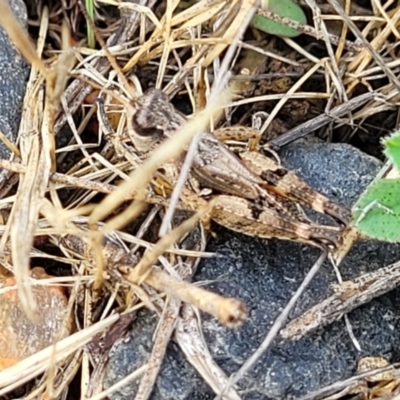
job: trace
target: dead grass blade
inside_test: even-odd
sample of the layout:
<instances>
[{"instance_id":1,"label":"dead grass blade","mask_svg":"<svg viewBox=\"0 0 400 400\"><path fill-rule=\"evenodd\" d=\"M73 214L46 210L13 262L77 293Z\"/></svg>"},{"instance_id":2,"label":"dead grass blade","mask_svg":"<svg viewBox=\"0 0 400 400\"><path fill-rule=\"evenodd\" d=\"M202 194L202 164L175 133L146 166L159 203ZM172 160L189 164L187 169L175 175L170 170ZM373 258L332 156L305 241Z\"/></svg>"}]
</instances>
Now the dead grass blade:
<instances>
[{"instance_id":1,"label":"dead grass blade","mask_svg":"<svg viewBox=\"0 0 400 400\"><path fill-rule=\"evenodd\" d=\"M115 384L109 388L93 396L86 400L99 400L107 398L113 393L119 389L122 388L131 382L139 378L146 371L149 366L148 364L145 364L139 368L125 377Z\"/></svg>"},{"instance_id":2,"label":"dead grass blade","mask_svg":"<svg viewBox=\"0 0 400 400\"><path fill-rule=\"evenodd\" d=\"M159 291L166 292L171 295L179 298L180 300L216 317L220 322L230 327L236 327L243 323L247 315L247 312L242 302L233 298L225 298L221 296L177 279L157 269L152 269L146 278L145 282Z\"/></svg>"},{"instance_id":3,"label":"dead grass blade","mask_svg":"<svg viewBox=\"0 0 400 400\"><path fill-rule=\"evenodd\" d=\"M26 29L21 25L12 12L9 5L6 0L0 0L0 24L11 38L16 47L24 56L46 79L51 78L51 74L37 53Z\"/></svg>"},{"instance_id":4,"label":"dead grass blade","mask_svg":"<svg viewBox=\"0 0 400 400\"><path fill-rule=\"evenodd\" d=\"M38 87L40 80L36 75L35 70L32 70L30 80L24 101L24 112L20 126L21 140L21 156L28 166L24 177L20 180L19 189L14 203L10 220L10 230L11 248L15 275L18 283L24 283L28 277L30 254L42 199L48 186L48 179L53 157L53 168L55 168L53 124L57 104L52 104L52 100L58 100L53 96L57 81L58 99L63 90L62 82L66 82L66 78L54 71L50 72L45 66L36 52L33 45L28 37L26 30L22 28L5 2L0 1L0 22L18 48L27 58L46 78L48 85L44 111L42 110L43 90ZM32 295L27 285L20 285L19 292L21 303L28 315L34 316L34 303ZM43 26L47 26L46 18L42 19ZM6 235L2 239L2 247L5 245Z\"/></svg>"},{"instance_id":5,"label":"dead grass blade","mask_svg":"<svg viewBox=\"0 0 400 400\"><path fill-rule=\"evenodd\" d=\"M224 372L213 359L210 353L202 333L200 321L200 315L193 310L191 306L187 305L183 305L181 312L181 317L178 319L175 331L175 338L188 360L203 378L210 386L217 395L221 394L228 382L228 378ZM221 399L237 400L241 399L236 389L232 387L227 392Z\"/></svg>"},{"instance_id":6,"label":"dead grass blade","mask_svg":"<svg viewBox=\"0 0 400 400\"><path fill-rule=\"evenodd\" d=\"M334 8L341 17L345 20L348 27L357 38L364 45L366 50L358 55L358 60L361 61L358 71L363 70L372 58L373 58L377 64L381 67L392 84L400 91L400 83L395 74L388 68L386 66L385 62L381 56L376 50L378 50L382 44L381 40L387 37L391 32L390 26L387 26L373 43L368 42L354 23L345 13L343 9L336 0L327 0ZM400 18L400 9L398 9L392 20L395 25Z\"/></svg>"},{"instance_id":7,"label":"dead grass blade","mask_svg":"<svg viewBox=\"0 0 400 400\"><path fill-rule=\"evenodd\" d=\"M41 201L44 195L47 185L46 174L48 177L48 171L45 171L46 167L44 158L40 151L39 140L38 134L31 138L28 148L28 157L27 172L20 180L19 189L13 207L12 213L10 235L14 272L17 282L21 284L18 291L20 300L27 314L33 317L35 314L35 302L28 286L23 284L27 282L29 276L30 256L30 252L32 247ZM50 169L49 163L46 170Z\"/></svg>"},{"instance_id":8,"label":"dead grass blade","mask_svg":"<svg viewBox=\"0 0 400 400\"><path fill-rule=\"evenodd\" d=\"M211 210L212 203L205 208L197 212L191 217L176 228L160 239L152 250L145 253L137 265L133 269L131 273L129 274L128 279L133 283L141 284L145 280L151 268L158 258L161 255L170 247L194 227L196 223L206 215Z\"/></svg>"},{"instance_id":9,"label":"dead grass blade","mask_svg":"<svg viewBox=\"0 0 400 400\"><path fill-rule=\"evenodd\" d=\"M313 307L302 315L289 323L281 332L282 337L297 340L309 333L319 328L332 323L340 318L345 314L377 297L394 289L400 284L400 262L396 263L373 272L365 274L350 281L346 281L335 285L334 294L325 300Z\"/></svg>"},{"instance_id":10,"label":"dead grass blade","mask_svg":"<svg viewBox=\"0 0 400 400\"><path fill-rule=\"evenodd\" d=\"M252 16L256 12L255 5L257 4L257 0L249 0L245 1L235 0L229 6L229 10L225 20L231 23L222 30L218 30L221 35L217 35L228 43L232 42L239 32L246 28ZM228 44L217 44L208 54L202 64L205 67L209 66L226 48ZM232 21L230 15L234 17ZM224 21L221 25L224 26Z\"/></svg>"}]
</instances>

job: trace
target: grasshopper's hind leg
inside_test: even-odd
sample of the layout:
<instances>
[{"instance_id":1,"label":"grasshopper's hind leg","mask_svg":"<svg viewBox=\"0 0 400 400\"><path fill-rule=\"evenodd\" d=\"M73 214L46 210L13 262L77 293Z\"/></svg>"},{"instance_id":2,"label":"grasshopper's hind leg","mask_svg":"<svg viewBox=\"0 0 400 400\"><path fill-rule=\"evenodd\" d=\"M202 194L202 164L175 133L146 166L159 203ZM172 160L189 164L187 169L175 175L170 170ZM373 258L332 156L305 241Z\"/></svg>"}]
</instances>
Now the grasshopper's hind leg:
<instances>
[{"instance_id":1,"label":"grasshopper's hind leg","mask_svg":"<svg viewBox=\"0 0 400 400\"><path fill-rule=\"evenodd\" d=\"M321 225L299 221L287 215L282 215L270 207L264 207L254 202L239 197L223 195L219 195L213 198L213 205L210 217L219 224L229 229L249 235L264 238L273 238L296 241L322 247L326 245L336 247L340 241L342 230L341 228Z\"/></svg>"},{"instance_id":2,"label":"grasshopper's hind leg","mask_svg":"<svg viewBox=\"0 0 400 400\"><path fill-rule=\"evenodd\" d=\"M277 162L263 155L257 151L239 151L238 156L247 168L261 178L259 185L269 191L309 207L319 212L329 215L344 224L348 224L351 218L351 213L347 208L334 203L326 197L316 191L303 181L294 173L285 169ZM236 126L219 129L213 132L214 137L222 142L237 141L243 142L248 140L248 147L251 150L257 150L257 145L260 139L261 134L258 130L251 128ZM255 148L251 145L255 144Z\"/></svg>"},{"instance_id":3,"label":"grasshopper's hind leg","mask_svg":"<svg viewBox=\"0 0 400 400\"><path fill-rule=\"evenodd\" d=\"M256 152L251 152L247 151L239 154L242 162L265 182L264 188L279 195L298 202L311 208L317 211L331 216L343 223L348 224L351 218L350 210L343 206L336 204L323 195L314 190L294 173L285 169L274 161Z\"/></svg>"}]
</instances>

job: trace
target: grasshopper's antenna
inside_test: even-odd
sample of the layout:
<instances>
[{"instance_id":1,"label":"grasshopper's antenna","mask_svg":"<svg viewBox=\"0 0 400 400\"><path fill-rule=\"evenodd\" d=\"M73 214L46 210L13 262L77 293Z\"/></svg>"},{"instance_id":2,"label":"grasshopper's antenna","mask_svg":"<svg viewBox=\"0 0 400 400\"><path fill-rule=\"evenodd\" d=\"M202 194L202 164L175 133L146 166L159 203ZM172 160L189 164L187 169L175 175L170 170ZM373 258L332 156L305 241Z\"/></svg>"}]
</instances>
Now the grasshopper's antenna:
<instances>
[{"instance_id":1,"label":"grasshopper's antenna","mask_svg":"<svg viewBox=\"0 0 400 400\"><path fill-rule=\"evenodd\" d=\"M86 20L87 24L89 24L94 33L96 38L105 54L112 67L113 67L121 81L133 99L137 97L137 94L133 90L125 76L122 71L115 58L110 52L105 42L99 33L91 17L89 16L85 6L82 1L83 0L78 0L79 5L84 16Z\"/></svg>"}]
</instances>

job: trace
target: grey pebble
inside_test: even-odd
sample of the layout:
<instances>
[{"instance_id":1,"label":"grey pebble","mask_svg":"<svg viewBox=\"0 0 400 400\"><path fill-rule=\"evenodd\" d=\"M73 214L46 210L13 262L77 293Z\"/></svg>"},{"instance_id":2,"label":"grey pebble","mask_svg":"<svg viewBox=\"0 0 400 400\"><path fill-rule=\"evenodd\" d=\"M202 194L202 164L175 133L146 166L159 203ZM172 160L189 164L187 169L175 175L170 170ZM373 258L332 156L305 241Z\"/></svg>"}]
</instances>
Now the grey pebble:
<instances>
[{"instance_id":1,"label":"grey pebble","mask_svg":"<svg viewBox=\"0 0 400 400\"><path fill-rule=\"evenodd\" d=\"M22 112L23 101L30 68L28 64L14 47L5 31L0 26L0 130L10 141L15 142L16 140ZM22 0L14 0L9 2L14 13L23 26L27 28L27 12L25 4ZM0 142L0 158L9 159L10 152L1 140Z\"/></svg>"},{"instance_id":2,"label":"grey pebble","mask_svg":"<svg viewBox=\"0 0 400 400\"><path fill-rule=\"evenodd\" d=\"M194 280L212 282L206 286L212 291L241 299L248 307L249 317L241 328L233 330L223 327L213 318L203 314L203 329L206 340L214 359L227 374L237 371L262 342L275 319L289 300L319 255L319 250L311 247L286 241L257 239L216 227L217 238L210 241L207 251L217 252L222 258L204 259ZM272 400L296 398L341 379L348 378L355 373L358 359L367 356L382 356L392 362L398 359L400 319L400 311L397 306L400 299L400 290L395 290L349 313L355 336L361 345L362 351L358 352L351 341L343 319L317 331L296 342L287 341L277 338L270 349L239 384L242 400ZM325 144L316 139L300 140L285 148L280 154L283 165L295 171L312 186L340 203L351 205L379 170L381 163L347 144ZM151 397L152 400L180 399L185 400L213 399L215 395L186 361L175 343L170 343L162 368ZM116 346L108 364L104 382L105 388L110 386L145 362L147 356L143 349L151 350L151 335L155 326L155 319L150 312L146 311L127 339ZM353 248L340 269L344 279L349 279L390 264L400 259L400 246L374 241L362 241ZM300 300L290 318L294 318L332 293L331 285L337 281L330 265L326 263ZM120 391L109 397L114 400L133 398L137 384L133 384Z\"/></svg>"}]
</instances>

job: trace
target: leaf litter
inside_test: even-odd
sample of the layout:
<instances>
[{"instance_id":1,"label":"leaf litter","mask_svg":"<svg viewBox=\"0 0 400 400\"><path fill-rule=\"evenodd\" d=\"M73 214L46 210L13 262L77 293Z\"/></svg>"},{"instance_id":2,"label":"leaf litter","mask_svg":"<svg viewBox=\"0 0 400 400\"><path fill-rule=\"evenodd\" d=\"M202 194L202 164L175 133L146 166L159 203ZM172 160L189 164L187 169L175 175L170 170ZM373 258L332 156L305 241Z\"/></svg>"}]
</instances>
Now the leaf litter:
<instances>
[{"instance_id":1,"label":"leaf litter","mask_svg":"<svg viewBox=\"0 0 400 400\"><path fill-rule=\"evenodd\" d=\"M165 201L162 196L146 192L149 181L162 192L167 190L158 169L168 160L181 154L193 136L211 120L216 125L221 118L215 111L225 109L224 121L248 122L252 113L268 110L260 129L266 137L276 138L276 146L296 139L291 130L308 119L303 136L329 124L336 127L325 132L347 142L366 134L362 122L369 121L378 137L394 128L378 125L372 117L393 110L398 96L398 62L392 55L391 34L396 38L400 9L373 2L373 13L349 15L351 1L343 4L330 0L326 11L311 0L302 5L314 18L314 27L258 10L255 1L202 0L192 5L173 0L160 4L150 0L142 0L136 3L100 0L94 10L96 22L103 22L102 29L91 26L102 49L87 48L82 28L85 15L81 2L71 2L69 12L60 13L59 4L44 7L38 17L38 40L34 48L24 30L11 21L1 3L0 22L32 65L18 138L18 149L9 144L14 153L12 160L1 160L1 166L19 175L18 187L2 197L3 233L0 243L3 264L15 275L21 303L28 315L35 316L35 304L29 274L32 259L39 257L72 266L68 277L47 279L48 284L66 284L70 291L66 321L74 321L77 329L74 333L0 373L0 396L10 392L35 378L25 397L46 396L61 398L80 368L82 388L88 387L87 398L105 398L114 388L101 392L101 362L98 370L90 365L90 354L97 352L99 340L121 335L125 328L116 329L118 323L144 305L161 315L153 351L148 363L125 379L141 379L137 399L149 398L168 340L173 334L186 355L217 394L226 386L223 398L241 398L232 381L237 381L262 353L257 354L230 380L213 360L201 335L201 323L193 305L233 325L240 323L245 316L244 306L237 299L225 299L189 283L200 257L205 257L206 234L199 222L207 211L206 206L180 224L170 220L168 234L159 239L152 225L163 220ZM195 118L144 161L133 151L125 128L133 100L151 85L162 87L169 96L187 94ZM312 44L323 50L325 56L320 58L306 46L299 46L293 39L269 37L269 45L264 34L246 29L255 11L318 39ZM97 103L88 97L93 92L104 100L109 127L96 114ZM52 254L35 249L38 237L45 237L53 248ZM353 106L334 115L334 110L354 100L357 95L363 99L358 110ZM257 64L239 70L243 48ZM263 352L286 319L281 318L271 331ZM67 126L72 133L61 145L60 138ZM202 355L204 362L196 365L193 354ZM326 21L336 21L336 30L327 27ZM326 113L315 112L323 103ZM193 333L189 339L185 334L190 326ZM61 14L70 18L63 26ZM279 124L287 133L277 132ZM192 246L185 244L194 235Z\"/></svg>"}]
</instances>

